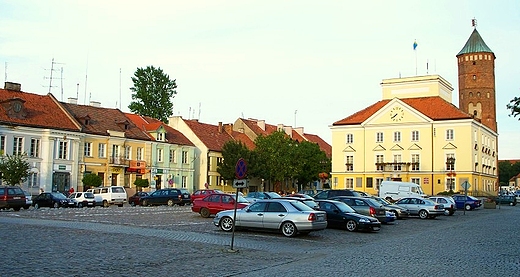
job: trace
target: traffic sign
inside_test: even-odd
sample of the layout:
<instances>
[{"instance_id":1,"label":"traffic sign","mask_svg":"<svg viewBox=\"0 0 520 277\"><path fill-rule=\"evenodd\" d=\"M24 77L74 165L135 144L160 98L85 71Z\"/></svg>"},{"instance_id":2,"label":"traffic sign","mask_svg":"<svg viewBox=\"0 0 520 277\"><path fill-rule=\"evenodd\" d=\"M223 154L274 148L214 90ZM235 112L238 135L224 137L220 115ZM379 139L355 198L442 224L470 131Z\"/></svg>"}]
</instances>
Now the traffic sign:
<instances>
[{"instance_id":1,"label":"traffic sign","mask_svg":"<svg viewBox=\"0 0 520 277\"><path fill-rule=\"evenodd\" d=\"M234 180L232 187L235 188L244 188L248 187L248 180L246 179L243 179L239 180Z\"/></svg>"},{"instance_id":2,"label":"traffic sign","mask_svg":"<svg viewBox=\"0 0 520 277\"><path fill-rule=\"evenodd\" d=\"M461 186L464 190L468 190L471 186L468 181L466 181L462 183Z\"/></svg>"},{"instance_id":3,"label":"traffic sign","mask_svg":"<svg viewBox=\"0 0 520 277\"><path fill-rule=\"evenodd\" d=\"M241 158L236 162L235 175L236 179L245 179L247 174L247 165L246 161L242 158Z\"/></svg>"}]
</instances>

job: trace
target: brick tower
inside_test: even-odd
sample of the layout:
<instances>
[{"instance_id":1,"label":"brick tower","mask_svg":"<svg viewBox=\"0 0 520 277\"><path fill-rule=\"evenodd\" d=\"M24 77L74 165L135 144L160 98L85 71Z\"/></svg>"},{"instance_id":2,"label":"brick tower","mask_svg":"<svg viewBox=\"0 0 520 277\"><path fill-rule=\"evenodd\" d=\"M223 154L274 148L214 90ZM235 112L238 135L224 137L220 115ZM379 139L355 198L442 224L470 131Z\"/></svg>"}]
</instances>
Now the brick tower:
<instances>
[{"instance_id":1,"label":"brick tower","mask_svg":"<svg viewBox=\"0 0 520 277\"><path fill-rule=\"evenodd\" d=\"M495 83L494 63L495 55L485 43L476 29L475 19L473 25L474 29L466 43L460 52L456 55L458 62L459 105L459 109L472 115L497 133L496 110Z\"/></svg>"}]
</instances>

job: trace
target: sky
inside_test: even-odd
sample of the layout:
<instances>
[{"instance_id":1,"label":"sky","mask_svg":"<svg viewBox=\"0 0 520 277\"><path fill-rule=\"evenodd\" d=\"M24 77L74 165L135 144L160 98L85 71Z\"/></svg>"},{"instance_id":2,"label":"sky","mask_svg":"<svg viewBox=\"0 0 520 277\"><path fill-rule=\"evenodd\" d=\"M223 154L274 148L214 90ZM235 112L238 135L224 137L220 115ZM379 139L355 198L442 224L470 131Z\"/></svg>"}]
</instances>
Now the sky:
<instances>
[{"instance_id":1,"label":"sky","mask_svg":"<svg viewBox=\"0 0 520 277\"><path fill-rule=\"evenodd\" d=\"M250 1L246 0L214 1L176 1L55 0L41 1L19 0L0 0L0 80L20 83L23 91L39 94L52 93L60 102L77 97L79 105L97 101L104 107L118 108L127 113L131 98L132 77L137 68L158 67L177 83L177 94L173 100L174 114L209 124L232 123L239 118L263 119L269 124L303 127L305 133L316 134L331 144L330 125L382 99L381 83L383 79L420 75L439 74L454 87L453 103L458 107L458 73L456 55L462 48L473 30L471 20L476 19L477 29L486 43L496 55L495 66L499 144L499 159L520 159L520 120L510 116L506 106L512 98L520 95L520 55L517 51L520 39L520 0L498 1L491 6L488 1L305 1ZM413 42L417 41L417 50L413 50Z\"/></svg>"}]
</instances>

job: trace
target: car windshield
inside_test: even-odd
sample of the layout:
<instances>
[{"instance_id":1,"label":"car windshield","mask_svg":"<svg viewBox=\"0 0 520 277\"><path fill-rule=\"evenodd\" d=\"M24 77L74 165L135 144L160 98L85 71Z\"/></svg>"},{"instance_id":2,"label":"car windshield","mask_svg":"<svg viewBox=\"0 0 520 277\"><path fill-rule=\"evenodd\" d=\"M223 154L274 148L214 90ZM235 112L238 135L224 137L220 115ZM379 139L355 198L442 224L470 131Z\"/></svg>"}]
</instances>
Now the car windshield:
<instances>
[{"instance_id":1,"label":"car windshield","mask_svg":"<svg viewBox=\"0 0 520 277\"><path fill-rule=\"evenodd\" d=\"M393 204L389 202L383 198L377 197L373 198L371 199L373 199L379 203L385 205L385 206L390 205L391 205Z\"/></svg>"},{"instance_id":2,"label":"car windshield","mask_svg":"<svg viewBox=\"0 0 520 277\"><path fill-rule=\"evenodd\" d=\"M186 189L180 189L181 194L190 194L188 190Z\"/></svg>"},{"instance_id":3,"label":"car windshield","mask_svg":"<svg viewBox=\"0 0 520 277\"><path fill-rule=\"evenodd\" d=\"M249 201L240 195L238 197L238 201L236 202L241 203L250 203ZM236 197L236 195L232 195L233 199L237 198Z\"/></svg>"},{"instance_id":4,"label":"car windshield","mask_svg":"<svg viewBox=\"0 0 520 277\"><path fill-rule=\"evenodd\" d=\"M375 206L378 207L382 205L382 204L377 201L376 200L371 198L367 198L366 201L369 205Z\"/></svg>"},{"instance_id":5,"label":"car windshield","mask_svg":"<svg viewBox=\"0 0 520 277\"><path fill-rule=\"evenodd\" d=\"M337 204L336 202L335 204L339 210L340 211L344 213L353 213L357 212L348 205L343 202L339 202L339 200Z\"/></svg>"},{"instance_id":6,"label":"car windshield","mask_svg":"<svg viewBox=\"0 0 520 277\"><path fill-rule=\"evenodd\" d=\"M297 210L302 211L315 211L312 208L306 205L299 201L294 201L290 202L292 206L294 206Z\"/></svg>"},{"instance_id":7,"label":"car windshield","mask_svg":"<svg viewBox=\"0 0 520 277\"><path fill-rule=\"evenodd\" d=\"M277 193L273 192L266 192L267 195L269 195L269 197L274 198L278 198L282 196Z\"/></svg>"},{"instance_id":8,"label":"car windshield","mask_svg":"<svg viewBox=\"0 0 520 277\"><path fill-rule=\"evenodd\" d=\"M63 194L58 192L54 192L52 193L53 197L54 197L58 199L67 199L67 197Z\"/></svg>"},{"instance_id":9,"label":"car windshield","mask_svg":"<svg viewBox=\"0 0 520 277\"><path fill-rule=\"evenodd\" d=\"M95 198L94 194L89 192L85 192L87 193L84 193L84 197L87 198Z\"/></svg>"}]
</instances>

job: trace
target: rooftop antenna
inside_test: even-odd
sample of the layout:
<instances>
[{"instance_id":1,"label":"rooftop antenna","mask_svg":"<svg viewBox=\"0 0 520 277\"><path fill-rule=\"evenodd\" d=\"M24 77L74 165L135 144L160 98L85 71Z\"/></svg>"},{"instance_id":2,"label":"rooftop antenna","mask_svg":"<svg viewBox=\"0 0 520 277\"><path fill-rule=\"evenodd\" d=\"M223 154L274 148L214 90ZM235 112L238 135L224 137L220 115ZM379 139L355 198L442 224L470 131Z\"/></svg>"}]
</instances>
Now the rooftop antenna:
<instances>
[{"instance_id":1,"label":"rooftop antenna","mask_svg":"<svg viewBox=\"0 0 520 277\"><path fill-rule=\"evenodd\" d=\"M294 127L296 128L297 127L296 123L296 119L297 111L299 110L295 110L294 113Z\"/></svg>"},{"instance_id":2,"label":"rooftop antenna","mask_svg":"<svg viewBox=\"0 0 520 277\"><path fill-rule=\"evenodd\" d=\"M121 98L122 100L121 91L121 69L120 67L119 78L119 95L120 93L119 97L120 95L119 104L119 108L121 111ZM116 108L117 106L117 101L116 103Z\"/></svg>"},{"instance_id":3,"label":"rooftop antenna","mask_svg":"<svg viewBox=\"0 0 520 277\"><path fill-rule=\"evenodd\" d=\"M85 87L84 104L86 104L87 90L88 72L88 53L87 56L86 68L85 77Z\"/></svg>"},{"instance_id":4,"label":"rooftop antenna","mask_svg":"<svg viewBox=\"0 0 520 277\"><path fill-rule=\"evenodd\" d=\"M473 26L475 30L477 26L477 21L474 17L472 20L472 28Z\"/></svg>"},{"instance_id":5,"label":"rooftop antenna","mask_svg":"<svg viewBox=\"0 0 520 277\"><path fill-rule=\"evenodd\" d=\"M64 92L63 91L63 67L61 67L61 79L60 77L61 85L61 101L63 101Z\"/></svg>"},{"instance_id":6,"label":"rooftop antenna","mask_svg":"<svg viewBox=\"0 0 520 277\"><path fill-rule=\"evenodd\" d=\"M198 114L198 118L200 121L201 107L201 102L199 102L199 109Z\"/></svg>"},{"instance_id":7,"label":"rooftop antenna","mask_svg":"<svg viewBox=\"0 0 520 277\"><path fill-rule=\"evenodd\" d=\"M52 58L51 65L50 73L50 77L44 77L44 79L49 79L49 87L48 93L51 93L52 87L52 80L58 78L53 77L53 72L58 70L53 68L55 64L61 64L54 61L54 58Z\"/></svg>"},{"instance_id":8,"label":"rooftop antenna","mask_svg":"<svg viewBox=\"0 0 520 277\"><path fill-rule=\"evenodd\" d=\"M7 62L5 62L4 78L4 82L7 82Z\"/></svg>"},{"instance_id":9,"label":"rooftop antenna","mask_svg":"<svg viewBox=\"0 0 520 277\"><path fill-rule=\"evenodd\" d=\"M191 107L190 105L189 110L188 119L191 119Z\"/></svg>"},{"instance_id":10,"label":"rooftop antenna","mask_svg":"<svg viewBox=\"0 0 520 277\"><path fill-rule=\"evenodd\" d=\"M79 94L79 83L77 83L77 91L76 100L78 100Z\"/></svg>"}]
</instances>

